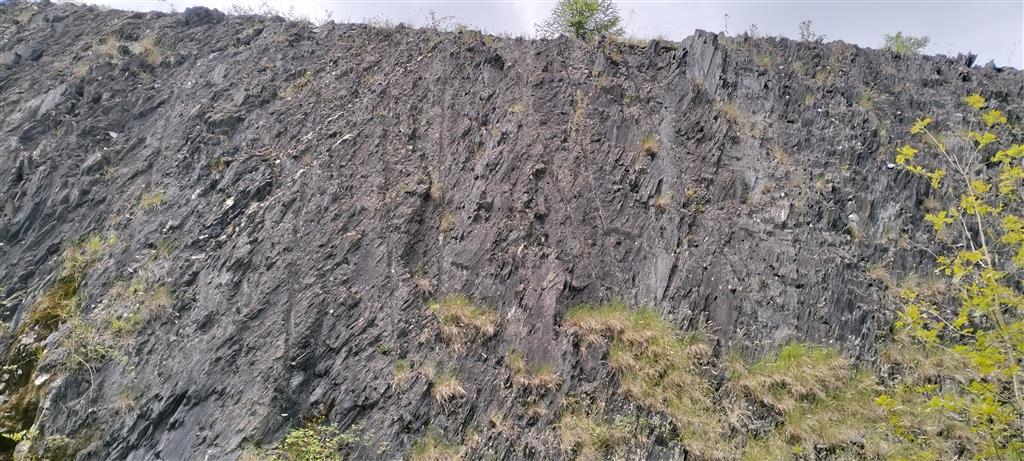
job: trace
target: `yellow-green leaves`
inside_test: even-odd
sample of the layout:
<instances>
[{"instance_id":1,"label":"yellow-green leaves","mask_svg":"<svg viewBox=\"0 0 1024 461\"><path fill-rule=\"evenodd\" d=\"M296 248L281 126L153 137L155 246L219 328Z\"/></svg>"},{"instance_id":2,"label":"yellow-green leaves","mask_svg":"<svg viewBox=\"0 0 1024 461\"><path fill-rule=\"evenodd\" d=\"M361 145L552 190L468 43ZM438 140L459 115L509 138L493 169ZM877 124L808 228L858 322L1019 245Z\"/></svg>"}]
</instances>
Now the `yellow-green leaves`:
<instances>
[{"instance_id":1,"label":"yellow-green leaves","mask_svg":"<svg viewBox=\"0 0 1024 461\"><path fill-rule=\"evenodd\" d=\"M941 232L945 227L945 226L954 222L954 218L948 214L946 210L943 210L935 213L927 213L925 216L925 220L933 225L935 232Z\"/></svg>"},{"instance_id":2,"label":"yellow-green leaves","mask_svg":"<svg viewBox=\"0 0 1024 461\"><path fill-rule=\"evenodd\" d=\"M968 185L968 193L961 197L961 208L963 208L965 213L975 215L983 215L995 213L999 209L988 204L989 203L980 197L991 191L992 184L983 179L974 179Z\"/></svg>"},{"instance_id":3,"label":"yellow-green leaves","mask_svg":"<svg viewBox=\"0 0 1024 461\"><path fill-rule=\"evenodd\" d=\"M930 173L921 173L926 177L930 179L930 184L933 189L938 189L940 185L941 180L945 175L945 171L940 169L936 169Z\"/></svg>"},{"instance_id":4,"label":"yellow-green leaves","mask_svg":"<svg viewBox=\"0 0 1024 461\"><path fill-rule=\"evenodd\" d=\"M1020 144L1015 144L1006 149L998 151L991 160L1005 164L1017 159L1024 157L1024 145Z\"/></svg>"},{"instance_id":5,"label":"yellow-green leaves","mask_svg":"<svg viewBox=\"0 0 1024 461\"><path fill-rule=\"evenodd\" d=\"M996 141L997 137L993 133L989 132L981 133L974 131L970 131L968 134L968 138L972 139L977 143L979 148L982 148L991 143Z\"/></svg>"},{"instance_id":6,"label":"yellow-green leaves","mask_svg":"<svg viewBox=\"0 0 1024 461\"><path fill-rule=\"evenodd\" d=\"M983 180L979 179L976 179L971 181L969 185L971 193L977 195L983 195L991 189L991 184Z\"/></svg>"},{"instance_id":7,"label":"yellow-green leaves","mask_svg":"<svg viewBox=\"0 0 1024 461\"><path fill-rule=\"evenodd\" d=\"M953 259L946 256L939 256L936 260L939 269L947 275L951 276L955 279L959 279L968 274L968 271L971 269L984 258L984 253L980 250L973 250L971 251L961 251Z\"/></svg>"},{"instance_id":8,"label":"yellow-green leaves","mask_svg":"<svg viewBox=\"0 0 1024 461\"><path fill-rule=\"evenodd\" d=\"M994 109L988 111L982 115L982 120L988 127L992 127L996 125L1006 123L1008 118L1004 115L1001 111Z\"/></svg>"},{"instance_id":9,"label":"yellow-green leaves","mask_svg":"<svg viewBox=\"0 0 1024 461\"><path fill-rule=\"evenodd\" d=\"M924 133L927 138L918 147L921 154L930 149L941 155L917 155L919 152L909 145L897 149L897 161L903 169L933 180L931 197L948 202L930 206L923 219L940 235L924 244L940 251L935 260L939 275L946 279L938 288L919 284L902 287L899 292L904 307L893 328L896 334L893 361L901 369L895 385L888 388L874 402L888 412L891 433L914 447L890 459L1020 459L1024 452L1024 284L1019 280L1024 264L1024 202L1019 187L1024 180L1024 146L1015 143L990 155L981 153L981 149L999 143L1007 136L1021 136L1017 130L1002 130L1009 117L976 93L962 99L972 108L962 131L967 141L942 145L941 137L927 128L929 119L916 122L910 133Z\"/></svg>"},{"instance_id":10,"label":"yellow-green leaves","mask_svg":"<svg viewBox=\"0 0 1024 461\"><path fill-rule=\"evenodd\" d=\"M985 106L986 102L985 98L978 93L974 93L967 96L962 99L964 103L973 108L979 110Z\"/></svg>"},{"instance_id":11,"label":"yellow-green leaves","mask_svg":"<svg viewBox=\"0 0 1024 461\"><path fill-rule=\"evenodd\" d=\"M1017 185L1024 177L1024 168L1016 166L1004 165L999 174L998 178L998 190L1002 196L1008 196L1014 194L1017 189Z\"/></svg>"},{"instance_id":12,"label":"yellow-green leaves","mask_svg":"<svg viewBox=\"0 0 1024 461\"><path fill-rule=\"evenodd\" d=\"M875 399L875 403L881 407L887 410L893 410L898 405L897 401L887 394L883 393Z\"/></svg>"},{"instance_id":13,"label":"yellow-green leaves","mask_svg":"<svg viewBox=\"0 0 1024 461\"><path fill-rule=\"evenodd\" d=\"M971 194L965 194L961 196L960 206L966 214L982 216L992 214L993 214L999 210L987 203L977 195Z\"/></svg>"},{"instance_id":14,"label":"yellow-green leaves","mask_svg":"<svg viewBox=\"0 0 1024 461\"><path fill-rule=\"evenodd\" d=\"M919 165L912 164L919 150L908 144L897 149L896 163L912 173L920 175L929 178L932 188L938 189L941 181L947 172L941 169L937 169L930 172ZM926 125L931 119L926 119L923 121L918 121L919 124L923 122Z\"/></svg>"},{"instance_id":15,"label":"yellow-green leaves","mask_svg":"<svg viewBox=\"0 0 1024 461\"><path fill-rule=\"evenodd\" d=\"M913 125L910 130L910 134L918 134L924 131L927 127L933 120L929 117L925 117L924 119L918 119Z\"/></svg>"},{"instance_id":16,"label":"yellow-green leaves","mask_svg":"<svg viewBox=\"0 0 1024 461\"><path fill-rule=\"evenodd\" d=\"M1017 267L1024 267L1024 219L1012 214L1006 214L1002 220L1002 225L1004 232L1001 238L1001 242L1010 246L1017 248L1012 260Z\"/></svg>"},{"instance_id":17,"label":"yellow-green leaves","mask_svg":"<svg viewBox=\"0 0 1024 461\"><path fill-rule=\"evenodd\" d=\"M901 166L913 161L915 156L919 150L909 145L905 145L897 149L896 163Z\"/></svg>"},{"instance_id":18,"label":"yellow-green leaves","mask_svg":"<svg viewBox=\"0 0 1024 461\"><path fill-rule=\"evenodd\" d=\"M1001 240L1005 243L1013 245L1024 243L1024 219L1012 214L1008 214L1003 217L1002 224L1005 232Z\"/></svg>"}]
</instances>

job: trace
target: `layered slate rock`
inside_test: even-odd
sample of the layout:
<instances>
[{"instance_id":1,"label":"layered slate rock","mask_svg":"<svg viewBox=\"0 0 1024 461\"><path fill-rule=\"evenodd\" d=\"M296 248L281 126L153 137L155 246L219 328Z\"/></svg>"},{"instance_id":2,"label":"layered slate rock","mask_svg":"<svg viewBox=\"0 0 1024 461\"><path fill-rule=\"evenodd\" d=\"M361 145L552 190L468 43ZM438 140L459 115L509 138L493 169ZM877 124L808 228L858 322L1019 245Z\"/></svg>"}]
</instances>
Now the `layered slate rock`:
<instances>
[{"instance_id":1,"label":"layered slate rock","mask_svg":"<svg viewBox=\"0 0 1024 461\"><path fill-rule=\"evenodd\" d=\"M231 17L209 9L172 14L118 12L71 5L0 5L0 276L5 355L25 345L19 332L39 298L60 274L63 248L91 234L118 238L82 280L80 310L86 318L108 315L115 286L140 274L172 291L172 306L145 322L113 358L68 373L57 362L66 323L39 345L45 352L27 385L2 391L6 398L31 392L39 401L4 421L28 421L44 435L64 434L81 442L78 459L231 459L249 444L271 444L315 414L346 429L357 423L368 442L350 448L351 459L393 459L429 429L455 439L477 434L470 456L563 458L552 428L560 398L600 390L608 367L583 366L559 321L573 305L614 299L654 308L684 330L703 330L716 339L718 352L736 349L753 357L794 339L834 344L850 356L869 359L891 320L883 281L865 276L871 266L885 266L893 279L930 262L926 253L893 249L915 232L928 184L888 164L914 118L937 113L955 121L960 96L980 90L993 100L1021 101L1024 75L1015 70L972 66L973 57L904 57L836 42L824 44L697 33L680 43L511 39L471 32L291 22L279 18ZM427 301L455 292L497 311L497 332L456 351L443 342ZM557 367L565 382L538 401L547 414L525 415L502 363L511 348ZM422 375L401 386L392 377L396 360L435 364L458 373L468 395L454 406L436 403ZM654 439L648 455L670 457L671 445ZM496 430L492 415L511 424Z\"/></svg>"}]
</instances>

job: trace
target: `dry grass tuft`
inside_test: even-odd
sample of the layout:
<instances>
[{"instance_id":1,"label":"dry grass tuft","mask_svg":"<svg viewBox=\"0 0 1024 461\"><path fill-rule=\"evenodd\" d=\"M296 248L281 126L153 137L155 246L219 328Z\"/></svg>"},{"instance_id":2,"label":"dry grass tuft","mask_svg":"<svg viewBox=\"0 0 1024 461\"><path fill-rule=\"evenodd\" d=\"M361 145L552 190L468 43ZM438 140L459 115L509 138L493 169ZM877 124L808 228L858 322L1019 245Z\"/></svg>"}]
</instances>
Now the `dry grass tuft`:
<instances>
[{"instance_id":1,"label":"dry grass tuft","mask_svg":"<svg viewBox=\"0 0 1024 461\"><path fill-rule=\"evenodd\" d=\"M664 211L669 209L672 200L672 196L671 192L667 191L663 191L656 196L652 204L652 206L659 210Z\"/></svg>"},{"instance_id":2,"label":"dry grass tuft","mask_svg":"<svg viewBox=\"0 0 1024 461\"><path fill-rule=\"evenodd\" d=\"M164 192L160 190L151 190L142 196L137 206L138 211L143 212L158 207L164 203L166 199Z\"/></svg>"},{"instance_id":3,"label":"dry grass tuft","mask_svg":"<svg viewBox=\"0 0 1024 461\"><path fill-rule=\"evenodd\" d=\"M431 379L430 392L435 401L444 406L454 399L464 397L466 392L461 383L454 375L446 372L442 372Z\"/></svg>"},{"instance_id":4,"label":"dry grass tuft","mask_svg":"<svg viewBox=\"0 0 1024 461\"><path fill-rule=\"evenodd\" d=\"M562 380L553 365L548 364L544 364L533 366L528 366L522 352L514 350L509 352L506 358L506 364L512 376L512 381L515 386L524 387L550 389L554 388L560 385Z\"/></svg>"},{"instance_id":5,"label":"dry grass tuft","mask_svg":"<svg viewBox=\"0 0 1024 461\"><path fill-rule=\"evenodd\" d=\"M679 429L683 444L692 452L704 458L724 458L730 456L732 449L727 439L726 425L717 411L710 385L697 374L697 367L710 358L711 348L696 335L680 337L675 327L649 309L629 310L621 301L598 305L583 305L572 309L567 313L564 324L570 332L579 337L583 347L610 340L608 362L619 378L621 392L642 407L667 415Z\"/></svg>"},{"instance_id":6,"label":"dry grass tuft","mask_svg":"<svg viewBox=\"0 0 1024 461\"><path fill-rule=\"evenodd\" d=\"M430 303L428 307L434 314L441 325L441 331L443 338L457 350L461 350L464 345L475 336L490 337L496 332L497 315L492 309L474 305L465 295L455 294Z\"/></svg>"},{"instance_id":7,"label":"dry grass tuft","mask_svg":"<svg viewBox=\"0 0 1024 461\"><path fill-rule=\"evenodd\" d=\"M650 133L640 140L639 145L641 152L651 157L656 156L661 149L661 145L659 137L656 134Z\"/></svg>"},{"instance_id":8,"label":"dry grass tuft","mask_svg":"<svg viewBox=\"0 0 1024 461\"><path fill-rule=\"evenodd\" d=\"M606 421L591 416L578 413L567 413L562 416L557 425L560 445L562 450L567 453L576 450L576 459L586 461L594 461L604 459L618 459L610 456L615 449L628 443L631 438L630 432L621 425L614 425Z\"/></svg>"},{"instance_id":9,"label":"dry grass tuft","mask_svg":"<svg viewBox=\"0 0 1024 461\"><path fill-rule=\"evenodd\" d=\"M853 377L854 371L850 363L833 350L801 344L792 344L782 348L775 359L757 363L749 367L738 365L732 369L730 386L737 391L782 413L790 411L797 407L798 401L810 398L823 399L831 389L840 388L845 382Z\"/></svg>"},{"instance_id":10,"label":"dry grass tuft","mask_svg":"<svg viewBox=\"0 0 1024 461\"><path fill-rule=\"evenodd\" d=\"M152 37L145 37L136 46L136 53L137 53L143 56L147 63L153 66L159 66L162 61L161 50L157 47L155 39Z\"/></svg>"},{"instance_id":11,"label":"dry grass tuft","mask_svg":"<svg viewBox=\"0 0 1024 461\"><path fill-rule=\"evenodd\" d=\"M775 161L782 165L787 165L791 162L791 157L789 153L781 146L777 144L771 144L769 147L769 151Z\"/></svg>"}]
</instances>

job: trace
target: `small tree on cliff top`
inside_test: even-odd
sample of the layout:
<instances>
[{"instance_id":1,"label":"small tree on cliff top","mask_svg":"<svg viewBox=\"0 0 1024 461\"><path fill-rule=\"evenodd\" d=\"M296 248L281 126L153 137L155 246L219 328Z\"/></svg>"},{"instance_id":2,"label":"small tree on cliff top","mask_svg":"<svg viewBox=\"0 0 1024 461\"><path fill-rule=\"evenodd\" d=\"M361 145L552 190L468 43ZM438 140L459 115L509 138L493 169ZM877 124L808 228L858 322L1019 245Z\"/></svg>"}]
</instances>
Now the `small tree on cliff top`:
<instances>
[{"instance_id":1,"label":"small tree on cliff top","mask_svg":"<svg viewBox=\"0 0 1024 461\"><path fill-rule=\"evenodd\" d=\"M619 35L624 32L621 26L621 18L616 7L611 0L558 0L549 18L537 24L536 29L539 34L546 37L556 37L560 35L568 35L582 40L586 40L603 35Z\"/></svg>"},{"instance_id":2,"label":"small tree on cliff top","mask_svg":"<svg viewBox=\"0 0 1024 461\"><path fill-rule=\"evenodd\" d=\"M890 358L898 371L895 386L877 400L888 411L894 433L908 443L900 459L951 459L961 457L980 459L1024 459L1024 374L1021 367L1024 356L1024 205L1022 192L1024 145L1014 144L999 150L1000 140L1011 135L1006 116L976 93L962 99L969 108L961 136L944 136L930 129L932 118L919 119L909 131L918 140L897 149L896 163L909 172L928 178L935 198L946 207L929 212L923 217L934 230L935 242L927 248L936 254L937 273L947 281L939 290L905 286L900 292L905 305L895 326L896 340Z\"/></svg>"},{"instance_id":3,"label":"small tree on cliff top","mask_svg":"<svg viewBox=\"0 0 1024 461\"><path fill-rule=\"evenodd\" d=\"M909 55L916 54L923 50L930 42L930 38L926 36L903 35L900 31L895 34L886 34L884 48L900 55Z\"/></svg>"}]
</instances>

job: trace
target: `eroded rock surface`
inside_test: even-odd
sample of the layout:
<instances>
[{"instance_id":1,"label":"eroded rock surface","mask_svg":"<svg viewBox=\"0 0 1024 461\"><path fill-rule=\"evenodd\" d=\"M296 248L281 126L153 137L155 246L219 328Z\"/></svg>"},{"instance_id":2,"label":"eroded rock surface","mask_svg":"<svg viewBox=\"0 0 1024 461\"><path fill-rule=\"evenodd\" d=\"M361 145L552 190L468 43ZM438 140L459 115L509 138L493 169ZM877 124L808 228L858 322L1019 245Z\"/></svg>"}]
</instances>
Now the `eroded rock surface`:
<instances>
[{"instance_id":1,"label":"eroded rock surface","mask_svg":"<svg viewBox=\"0 0 1024 461\"><path fill-rule=\"evenodd\" d=\"M972 57L904 57L848 45L725 37L700 31L681 43L654 41L644 44L508 39L474 33L329 24L322 26L198 10L177 14L140 14L68 5L0 5L0 281L7 357L16 351L29 311L61 272L61 248L92 234L118 237L81 283L81 312L88 317L125 315L111 310L113 287L140 274L171 291L171 306L144 323L118 355L68 374L57 365L65 323L42 343L46 351L29 381L39 405L22 407L38 432L80 440L78 459L233 459L249 444L271 445L313 414L346 429L359 422L365 442L349 448L351 459L394 459L431 428L456 441L474 433L471 458L564 457L551 430L561 398L607 388L609 372L593 354L581 356L559 324L568 307L620 297L631 305L650 305L685 330L706 329L721 351L736 348L753 357L794 338L837 345L849 355L868 359L889 321L882 282L865 276L871 266L882 264L895 279L928 260L925 254L892 250L914 227L929 189L924 181L887 165L910 123L926 113L955 119L960 96L981 90L992 100L1020 101L1024 93L1021 71L971 66ZM456 352L442 342L427 300L459 292L497 310L497 333ZM526 412L504 366L507 351L516 348L532 361L555 364L565 382L537 400L545 412ZM435 364L460 376L468 396L446 405L435 402L422 375L401 386L392 377L396 360ZM672 447L655 441L642 456L671 456ZM7 400L20 389L2 389Z\"/></svg>"}]
</instances>

